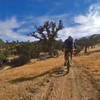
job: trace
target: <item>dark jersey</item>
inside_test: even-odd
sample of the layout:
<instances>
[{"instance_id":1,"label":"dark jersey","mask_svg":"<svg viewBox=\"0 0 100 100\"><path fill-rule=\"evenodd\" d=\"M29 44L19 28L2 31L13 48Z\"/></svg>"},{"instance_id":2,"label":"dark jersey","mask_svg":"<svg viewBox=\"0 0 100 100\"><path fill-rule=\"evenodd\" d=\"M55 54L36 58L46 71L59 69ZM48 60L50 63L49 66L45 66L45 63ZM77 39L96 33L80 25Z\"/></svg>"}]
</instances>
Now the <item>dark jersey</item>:
<instances>
[{"instance_id":1,"label":"dark jersey","mask_svg":"<svg viewBox=\"0 0 100 100\"><path fill-rule=\"evenodd\" d=\"M73 38L72 40L66 39L64 45L65 43L65 48L72 49L73 47Z\"/></svg>"}]
</instances>

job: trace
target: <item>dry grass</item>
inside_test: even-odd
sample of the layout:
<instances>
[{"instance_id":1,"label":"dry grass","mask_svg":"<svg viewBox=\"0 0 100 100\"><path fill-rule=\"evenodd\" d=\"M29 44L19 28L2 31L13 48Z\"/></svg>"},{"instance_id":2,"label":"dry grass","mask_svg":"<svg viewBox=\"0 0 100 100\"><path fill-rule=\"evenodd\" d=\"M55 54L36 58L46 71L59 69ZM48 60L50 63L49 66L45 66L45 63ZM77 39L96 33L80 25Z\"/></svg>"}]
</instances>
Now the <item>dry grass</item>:
<instances>
[{"instance_id":1,"label":"dry grass","mask_svg":"<svg viewBox=\"0 0 100 100\"><path fill-rule=\"evenodd\" d=\"M39 91L38 84L41 88L44 84L45 86L44 81L47 81L48 77L47 73L48 71L59 67L63 65L64 61L63 56L61 56L57 58L51 58L46 60L40 61L33 61L30 63L21 67L9 69L7 70L0 70L0 100L34 100L31 98L35 98L33 96L33 94L37 95L35 94ZM85 67L86 67L93 77L97 83L95 83L99 85L98 86L99 88L100 78L100 47L96 47L96 49L92 49L89 51L90 53L89 55L79 56L78 57L74 57L74 61L80 65L78 66ZM39 77L42 76L44 77Z\"/></svg>"},{"instance_id":2,"label":"dry grass","mask_svg":"<svg viewBox=\"0 0 100 100\"><path fill-rule=\"evenodd\" d=\"M49 70L53 69L54 68L62 66L62 65L64 61L63 57L58 57L60 58L51 58L46 60L40 61L35 62L37 63L30 63L26 65L20 67L9 69L4 71L0 71L0 79L1 81L8 80L6 81L11 80L22 77L29 77L37 75L48 71Z\"/></svg>"},{"instance_id":3,"label":"dry grass","mask_svg":"<svg viewBox=\"0 0 100 100\"><path fill-rule=\"evenodd\" d=\"M74 58L74 59L78 64L87 66L91 68L92 69L91 67L94 67L92 68L96 67L100 68L100 47L97 46L96 48L92 49L90 49L88 54L86 55Z\"/></svg>"},{"instance_id":4,"label":"dry grass","mask_svg":"<svg viewBox=\"0 0 100 100\"><path fill-rule=\"evenodd\" d=\"M99 92L100 95L100 46L98 46L95 48L90 50L88 54L89 55L86 55L74 58L75 62L80 66L78 67L83 67L81 68L85 69L85 71L91 79L91 81L94 86ZM99 97L100 99L100 96Z\"/></svg>"},{"instance_id":5,"label":"dry grass","mask_svg":"<svg viewBox=\"0 0 100 100\"><path fill-rule=\"evenodd\" d=\"M37 87L37 85L42 86L44 81L44 76L45 78L46 77L45 73L46 75L50 69L51 70L60 66L62 66L63 62L63 57L58 57L60 58L51 58L46 60L34 62L33 61L30 63L26 65L19 67L6 70L0 70L0 100L31 100L31 98L34 98L33 95L34 94L38 92L40 90ZM43 77L41 77L42 75Z\"/></svg>"}]
</instances>

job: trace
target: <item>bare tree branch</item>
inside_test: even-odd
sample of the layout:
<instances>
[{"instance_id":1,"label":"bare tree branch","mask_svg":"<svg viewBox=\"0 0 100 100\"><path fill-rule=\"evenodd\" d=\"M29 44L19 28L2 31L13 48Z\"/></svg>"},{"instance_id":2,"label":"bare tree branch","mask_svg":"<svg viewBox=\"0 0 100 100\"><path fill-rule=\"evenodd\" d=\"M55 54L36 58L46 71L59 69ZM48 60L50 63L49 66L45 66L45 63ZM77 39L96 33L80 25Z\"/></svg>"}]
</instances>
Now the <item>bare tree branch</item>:
<instances>
[{"instance_id":1,"label":"bare tree branch","mask_svg":"<svg viewBox=\"0 0 100 100\"><path fill-rule=\"evenodd\" d=\"M47 49L50 54L54 51L53 50L55 42L55 38L56 39L58 34L57 34L59 30L61 30L63 28L62 21L59 21L58 27L55 22L51 21L51 22L48 21L44 23L44 25L39 27L35 26L36 28L36 32L32 32L31 35L32 36L38 39L42 40L43 44L44 43L46 44L44 45L46 49L46 51Z\"/></svg>"},{"instance_id":2,"label":"bare tree branch","mask_svg":"<svg viewBox=\"0 0 100 100\"><path fill-rule=\"evenodd\" d=\"M29 34L31 35L29 36L32 36L38 39L42 39L36 35L35 32L33 32Z\"/></svg>"}]
</instances>

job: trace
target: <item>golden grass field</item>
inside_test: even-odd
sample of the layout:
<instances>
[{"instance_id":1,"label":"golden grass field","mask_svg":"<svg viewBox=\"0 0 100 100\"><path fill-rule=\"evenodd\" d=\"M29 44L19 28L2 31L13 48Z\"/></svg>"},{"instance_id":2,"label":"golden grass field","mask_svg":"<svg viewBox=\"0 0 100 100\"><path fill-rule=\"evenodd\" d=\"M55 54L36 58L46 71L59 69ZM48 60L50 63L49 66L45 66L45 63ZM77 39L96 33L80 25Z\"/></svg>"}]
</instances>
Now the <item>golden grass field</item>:
<instances>
[{"instance_id":1,"label":"golden grass field","mask_svg":"<svg viewBox=\"0 0 100 100\"><path fill-rule=\"evenodd\" d=\"M0 100L56 100L58 99L51 99L44 96L43 98L39 96L42 94L38 91L45 93L42 95L50 95L49 92L46 94L46 91L50 91L48 89L47 87L49 87L48 85L52 86L51 85L53 84L48 84L50 80L49 79L48 73L53 70L62 66L63 66L64 62L64 58L65 57L61 56L57 58L52 58L44 60L39 61L35 61L33 60L29 63L23 66L10 69L4 69L0 70ZM93 87L97 90L98 94L98 99L94 98L96 99L91 98L89 99L77 99L77 97L73 97L73 99L66 99L69 100L100 100L99 98L100 90L100 46L96 46L96 48L92 49L90 49L88 54L86 55L82 55L74 57L73 58L74 66L78 65L76 72L80 71L80 68L85 78L89 76L91 79L89 84L91 83ZM64 86L66 89L66 93L68 92L67 87L66 85ZM87 75L84 74L85 72L89 74ZM68 84L69 83L64 82L66 83L62 83L64 84ZM35 96L39 97L36 99ZM62 100L67 100L65 99L59 99ZM62 78L61 80L63 81L64 79ZM75 87L77 88L75 85L74 87L75 89ZM69 76L67 77L70 77L70 73ZM58 82L57 84L59 84L59 81ZM74 80L75 79L71 80L74 81ZM59 85L57 86L61 87ZM67 94L63 95L66 96L66 95ZM77 92L76 89L75 91ZM55 82L54 80L53 82ZM76 84L72 84L74 85Z\"/></svg>"}]
</instances>

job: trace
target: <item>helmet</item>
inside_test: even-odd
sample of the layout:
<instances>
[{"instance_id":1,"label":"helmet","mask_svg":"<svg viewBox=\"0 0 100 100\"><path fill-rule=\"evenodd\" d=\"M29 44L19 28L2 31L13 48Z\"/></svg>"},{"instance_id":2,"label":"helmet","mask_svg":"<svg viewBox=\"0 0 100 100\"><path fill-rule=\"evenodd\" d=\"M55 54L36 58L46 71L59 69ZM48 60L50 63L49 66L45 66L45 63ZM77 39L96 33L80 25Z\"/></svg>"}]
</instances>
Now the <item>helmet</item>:
<instances>
[{"instance_id":1,"label":"helmet","mask_svg":"<svg viewBox=\"0 0 100 100\"><path fill-rule=\"evenodd\" d=\"M73 39L70 35L68 38L69 41L73 41Z\"/></svg>"},{"instance_id":2,"label":"helmet","mask_svg":"<svg viewBox=\"0 0 100 100\"><path fill-rule=\"evenodd\" d=\"M73 39L70 35L68 38L69 39Z\"/></svg>"}]
</instances>

